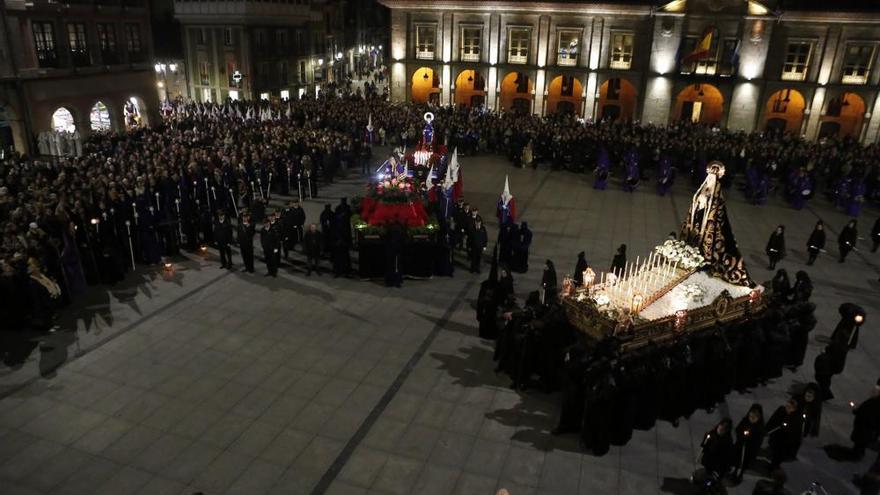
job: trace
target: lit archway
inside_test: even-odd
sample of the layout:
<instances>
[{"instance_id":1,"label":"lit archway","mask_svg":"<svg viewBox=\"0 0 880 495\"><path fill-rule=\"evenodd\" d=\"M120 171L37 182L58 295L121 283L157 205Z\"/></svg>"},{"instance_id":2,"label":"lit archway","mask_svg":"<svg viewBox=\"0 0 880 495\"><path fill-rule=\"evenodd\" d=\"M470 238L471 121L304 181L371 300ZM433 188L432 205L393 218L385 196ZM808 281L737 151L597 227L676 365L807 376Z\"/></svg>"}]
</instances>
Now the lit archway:
<instances>
[{"instance_id":1,"label":"lit archway","mask_svg":"<svg viewBox=\"0 0 880 495\"><path fill-rule=\"evenodd\" d=\"M579 80L571 76L557 76L549 83L548 92L547 109L548 113L555 113L559 112L580 115L583 92L583 87Z\"/></svg>"},{"instance_id":2,"label":"lit archway","mask_svg":"<svg viewBox=\"0 0 880 495\"><path fill-rule=\"evenodd\" d=\"M803 114L805 106L805 100L802 94L796 90L788 88L774 92L766 102L764 116L764 126L765 130L775 130L794 133L799 133L803 120Z\"/></svg>"},{"instance_id":3,"label":"lit archway","mask_svg":"<svg viewBox=\"0 0 880 495\"><path fill-rule=\"evenodd\" d=\"M457 77L455 83L455 105L469 107L484 105L486 96L485 87L485 80L481 74L474 70L463 70Z\"/></svg>"},{"instance_id":4,"label":"lit archway","mask_svg":"<svg viewBox=\"0 0 880 495\"><path fill-rule=\"evenodd\" d=\"M141 99L135 96L133 96L125 101L123 112L125 119L126 128L136 128L146 125L145 111L145 107Z\"/></svg>"},{"instance_id":5,"label":"lit archway","mask_svg":"<svg viewBox=\"0 0 880 495\"><path fill-rule=\"evenodd\" d=\"M52 114L52 129L61 132L74 132L76 128L75 120L73 115L66 107L60 107Z\"/></svg>"},{"instance_id":6,"label":"lit archway","mask_svg":"<svg viewBox=\"0 0 880 495\"><path fill-rule=\"evenodd\" d=\"M428 67L421 67L414 72L411 81L411 101L418 103L426 103L430 101L434 103L439 103L440 92L439 83L439 78L435 70Z\"/></svg>"},{"instance_id":7,"label":"lit archway","mask_svg":"<svg viewBox=\"0 0 880 495\"><path fill-rule=\"evenodd\" d=\"M91 130L95 132L105 132L111 130L111 118L109 110L103 102L99 101L92 107L90 114L90 122Z\"/></svg>"},{"instance_id":8,"label":"lit archway","mask_svg":"<svg viewBox=\"0 0 880 495\"><path fill-rule=\"evenodd\" d=\"M637 96L635 88L628 80L620 78L613 78L604 82L600 87L598 118L612 120L629 121L633 120L637 100Z\"/></svg>"},{"instance_id":9,"label":"lit archway","mask_svg":"<svg viewBox=\"0 0 880 495\"><path fill-rule=\"evenodd\" d=\"M710 84L698 83L686 87L677 96L673 115L674 119L686 120L708 124L716 124L720 122L723 114L724 102L724 97L718 88Z\"/></svg>"},{"instance_id":10,"label":"lit archway","mask_svg":"<svg viewBox=\"0 0 880 495\"><path fill-rule=\"evenodd\" d=\"M502 81L501 86L501 108L507 111L513 111L523 113L531 113L531 103L534 97L533 92L533 84L528 75L522 72L513 72L506 75Z\"/></svg>"},{"instance_id":11,"label":"lit archway","mask_svg":"<svg viewBox=\"0 0 880 495\"><path fill-rule=\"evenodd\" d=\"M866 106L863 98L856 93L846 92L828 101L825 112L820 121L819 137L835 137L842 138L846 137L859 138L862 128Z\"/></svg>"}]
</instances>

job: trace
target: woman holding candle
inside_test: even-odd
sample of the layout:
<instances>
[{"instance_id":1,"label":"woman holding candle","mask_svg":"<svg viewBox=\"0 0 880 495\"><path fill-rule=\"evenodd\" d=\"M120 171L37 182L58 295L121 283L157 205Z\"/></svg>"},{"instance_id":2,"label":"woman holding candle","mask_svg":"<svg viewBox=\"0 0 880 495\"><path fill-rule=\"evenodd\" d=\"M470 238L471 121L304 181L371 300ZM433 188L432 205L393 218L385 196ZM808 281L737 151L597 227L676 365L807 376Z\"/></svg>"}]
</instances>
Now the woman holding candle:
<instances>
[{"instance_id":1,"label":"woman holding candle","mask_svg":"<svg viewBox=\"0 0 880 495\"><path fill-rule=\"evenodd\" d=\"M756 459L764 438L764 419L762 406L757 403L753 403L748 412L739 423L736 429L736 442L734 448L735 453L733 477L737 482L742 479L744 471L752 465Z\"/></svg>"},{"instance_id":2,"label":"woman holding candle","mask_svg":"<svg viewBox=\"0 0 880 495\"><path fill-rule=\"evenodd\" d=\"M731 434L732 422L729 418L724 418L711 430L705 434L701 447L700 461L705 470L707 475L713 475L719 479L725 476L733 463L734 446Z\"/></svg>"}]
</instances>

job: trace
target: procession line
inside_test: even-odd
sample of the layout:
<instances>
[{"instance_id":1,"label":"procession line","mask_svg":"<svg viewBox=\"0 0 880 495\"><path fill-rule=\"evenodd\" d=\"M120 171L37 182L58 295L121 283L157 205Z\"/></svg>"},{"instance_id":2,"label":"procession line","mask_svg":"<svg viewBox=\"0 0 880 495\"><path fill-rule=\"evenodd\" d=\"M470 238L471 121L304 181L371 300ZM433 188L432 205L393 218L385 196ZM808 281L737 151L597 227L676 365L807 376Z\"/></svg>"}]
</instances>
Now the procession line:
<instances>
[{"instance_id":1,"label":"procession line","mask_svg":"<svg viewBox=\"0 0 880 495\"><path fill-rule=\"evenodd\" d=\"M79 351L69 359L65 360L54 367L28 379L21 383L13 386L6 390L0 392L0 400L4 399L14 394L41 379L45 374L54 373L66 365L71 363L125 334L144 323L148 320L196 294L200 292L217 281L231 274L233 272L226 271L202 285L191 290L180 297L169 302L148 314L131 323L117 332L112 334L97 342Z\"/></svg>"}]
</instances>

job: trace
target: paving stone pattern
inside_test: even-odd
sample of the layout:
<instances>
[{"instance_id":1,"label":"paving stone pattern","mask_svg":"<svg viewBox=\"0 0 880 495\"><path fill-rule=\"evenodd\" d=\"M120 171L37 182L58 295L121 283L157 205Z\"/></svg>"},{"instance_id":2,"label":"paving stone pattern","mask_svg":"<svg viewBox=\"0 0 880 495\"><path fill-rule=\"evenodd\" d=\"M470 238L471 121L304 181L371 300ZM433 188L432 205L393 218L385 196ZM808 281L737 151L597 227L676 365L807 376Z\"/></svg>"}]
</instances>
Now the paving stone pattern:
<instances>
[{"instance_id":1,"label":"paving stone pattern","mask_svg":"<svg viewBox=\"0 0 880 495\"><path fill-rule=\"evenodd\" d=\"M215 255L179 260L172 276L144 267L117 288L95 291L64 315L62 331L33 343L25 362L0 374L0 494L154 494L437 493L489 495L502 486L514 494L659 494L665 479L684 479L692 472L702 434L725 413L738 421L753 401L761 402L768 413L781 404L790 386L812 380L812 361L837 321L836 306L848 300L867 307L868 319L857 349L850 354L844 375L834 378L835 400L826 405L820 438L806 440L797 463L786 464L792 490L800 491L819 479L833 495L855 493L848 477L865 470L875 455L871 452L860 464L829 461L820 447L829 443L847 443L852 417L845 402L864 398L880 374L877 362L880 340L873 335L880 255L869 253L866 240L843 266L835 261L835 238L846 217L817 198L806 211L793 211L776 198L763 207L746 204L738 191L727 194L732 223L755 279L769 279L762 250L774 226L785 223L790 255L779 265L792 273L805 267L804 241L819 216L830 226L829 251L812 269L819 324L812 337L805 366L745 395L733 393L711 414L699 411L676 427L664 422L601 457L581 454L575 436L552 437L559 396L509 390L510 379L493 371L492 343L477 338L474 310L479 278L460 267L453 278L405 282L403 289L387 288L376 282L304 276L301 255L275 279L263 277L264 265L258 263L257 275L221 271ZM497 157L463 157L466 196L494 226L494 205L508 173L513 194L535 234L529 273L515 278L519 296L538 287L543 259L553 259L561 275L573 268L577 251L584 250L593 266L608 267L616 245L625 241L632 256L642 255L680 225L693 189L679 182L672 197L660 198L650 186L629 195L616 186L602 193L590 189L591 177L558 172L512 169ZM362 192L362 179L352 176L321 191L330 202ZM749 494L757 478L750 475L730 493ZM309 221L315 221L324 201L308 202ZM860 227L866 237L877 212L867 212Z\"/></svg>"}]
</instances>

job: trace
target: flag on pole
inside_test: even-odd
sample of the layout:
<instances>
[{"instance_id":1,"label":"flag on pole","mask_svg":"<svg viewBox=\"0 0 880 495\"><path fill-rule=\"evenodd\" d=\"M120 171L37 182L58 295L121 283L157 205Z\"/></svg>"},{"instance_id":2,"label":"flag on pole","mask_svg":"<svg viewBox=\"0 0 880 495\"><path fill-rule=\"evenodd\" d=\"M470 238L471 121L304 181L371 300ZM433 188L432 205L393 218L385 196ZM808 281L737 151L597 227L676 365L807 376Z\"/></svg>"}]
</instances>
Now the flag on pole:
<instances>
[{"instance_id":1,"label":"flag on pole","mask_svg":"<svg viewBox=\"0 0 880 495\"><path fill-rule=\"evenodd\" d=\"M507 177L506 175L504 189L501 194L498 202L497 213L498 220L501 225L514 222L516 221L516 210L515 199L510 192L508 175Z\"/></svg>"},{"instance_id":2,"label":"flag on pole","mask_svg":"<svg viewBox=\"0 0 880 495\"><path fill-rule=\"evenodd\" d=\"M710 53L715 35L716 27L711 26L706 29L693 51L686 55L683 60L683 63L688 64L710 57Z\"/></svg>"}]
</instances>

